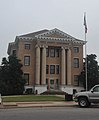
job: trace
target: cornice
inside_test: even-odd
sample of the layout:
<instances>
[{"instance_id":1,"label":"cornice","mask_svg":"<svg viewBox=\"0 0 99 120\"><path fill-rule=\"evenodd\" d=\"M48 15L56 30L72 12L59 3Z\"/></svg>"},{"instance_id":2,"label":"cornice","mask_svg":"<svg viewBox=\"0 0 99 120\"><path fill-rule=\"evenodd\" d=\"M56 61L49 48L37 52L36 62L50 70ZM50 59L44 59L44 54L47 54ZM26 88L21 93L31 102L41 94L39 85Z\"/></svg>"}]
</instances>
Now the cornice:
<instances>
[{"instance_id":1,"label":"cornice","mask_svg":"<svg viewBox=\"0 0 99 120\"><path fill-rule=\"evenodd\" d=\"M17 37L18 39L23 40L34 40L34 38L30 37Z\"/></svg>"},{"instance_id":2,"label":"cornice","mask_svg":"<svg viewBox=\"0 0 99 120\"><path fill-rule=\"evenodd\" d=\"M27 37L19 37L18 36L19 40L23 40L27 42L30 41L36 40L39 41L43 41L41 40L45 41L58 42L66 42L70 43L68 42L72 43L76 44L74 43L78 44L82 44L83 45L87 43L84 41L75 39L75 40L71 38L71 39L64 38L60 38L46 37L37 37L33 38Z\"/></svg>"},{"instance_id":3,"label":"cornice","mask_svg":"<svg viewBox=\"0 0 99 120\"><path fill-rule=\"evenodd\" d=\"M66 42L70 43L68 42L72 43L76 44L74 43L79 44L84 44L82 45L86 44L86 42L81 40L78 40L74 39L76 40L72 39L60 38L47 37L39 37L36 39L40 41L44 40L54 42Z\"/></svg>"}]
</instances>

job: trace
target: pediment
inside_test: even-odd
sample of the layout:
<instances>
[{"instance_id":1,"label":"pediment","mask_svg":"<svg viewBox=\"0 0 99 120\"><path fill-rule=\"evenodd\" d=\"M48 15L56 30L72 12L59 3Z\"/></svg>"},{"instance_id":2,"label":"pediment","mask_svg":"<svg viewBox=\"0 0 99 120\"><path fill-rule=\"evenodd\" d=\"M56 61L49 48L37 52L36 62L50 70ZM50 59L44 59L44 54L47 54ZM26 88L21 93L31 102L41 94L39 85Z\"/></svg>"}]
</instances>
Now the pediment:
<instances>
[{"instance_id":1,"label":"pediment","mask_svg":"<svg viewBox=\"0 0 99 120\"><path fill-rule=\"evenodd\" d=\"M35 39L39 41L40 40L52 41L53 42L57 41L58 43L58 41L61 42L59 41L63 42L67 42L80 44L84 44L87 43L83 41L75 38L68 34L63 32L63 31L60 30L56 28L55 29L49 30L43 30L28 34L24 35L18 36L18 38L26 40L28 39L29 40L30 39L31 41L31 37L33 39L37 38Z\"/></svg>"},{"instance_id":2,"label":"pediment","mask_svg":"<svg viewBox=\"0 0 99 120\"><path fill-rule=\"evenodd\" d=\"M45 37L58 38L64 38L66 37L56 32L54 32L50 34L45 36Z\"/></svg>"},{"instance_id":3,"label":"pediment","mask_svg":"<svg viewBox=\"0 0 99 120\"><path fill-rule=\"evenodd\" d=\"M49 31L42 34L37 35L36 37L39 38L39 37L42 38L40 37L44 38L42 37L47 38L60 38L71 39L75 39L73 37L63 32L58 29L54 28L56 29L50 30Z\"/></svg>"}]
</instances>

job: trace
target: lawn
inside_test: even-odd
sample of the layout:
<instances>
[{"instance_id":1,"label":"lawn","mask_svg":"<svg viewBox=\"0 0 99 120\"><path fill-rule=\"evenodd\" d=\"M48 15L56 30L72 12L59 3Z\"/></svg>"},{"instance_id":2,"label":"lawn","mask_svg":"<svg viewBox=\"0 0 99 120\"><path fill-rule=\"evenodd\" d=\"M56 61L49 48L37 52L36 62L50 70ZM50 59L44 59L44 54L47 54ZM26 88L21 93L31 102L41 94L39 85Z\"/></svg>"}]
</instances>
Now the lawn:
<instances>
[{"instance_id":1,"label":"lawn","mask_svg":"<svg viewBox=\"0 0 99 120\"><path fill-rule=\"evenodd\" d=\"M46 101L64 101L64 98L62 97L51 95L21 95L17 96L3 96L2 98L3 102L34 102L37 101L35 102Z\"/></svg>"}]
</instances>

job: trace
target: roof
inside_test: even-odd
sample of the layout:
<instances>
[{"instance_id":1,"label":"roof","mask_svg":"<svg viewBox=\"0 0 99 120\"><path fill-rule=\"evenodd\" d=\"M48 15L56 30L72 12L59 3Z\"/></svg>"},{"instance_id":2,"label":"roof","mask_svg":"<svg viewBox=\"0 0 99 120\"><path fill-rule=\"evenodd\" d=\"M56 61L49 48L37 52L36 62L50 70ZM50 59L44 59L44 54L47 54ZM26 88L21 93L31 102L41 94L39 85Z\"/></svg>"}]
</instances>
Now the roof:
<instances>
[{"instance_id":1,"label":"roof","mask_svg":"<svg viewBox=\"0 0 99 120\"><path fill-rule=\"evenodd\" d=\"M59 41L64 42L69 42L73 43L82 44L84 45L86 42L82 40L76 38L60 30L56 28L55 28L51 30L48 30L46 29L35 32L22 35L18 36L17 37L17 38L25 40L34 40L36 37L36 40L43 40L55 42L55 41L59 42L57 41L61 42Z\"/></svg>"},{"instance_id":2,"label":"roof","mask_svg":"<svg viewBox=\"0 0 99 120\"><path fill-rule=\"evenodd\" d=\"M35 32L22 35L18 36L19 37L35 37L35 36L49 31L50 30L43 29L45 30L42 30Z\"/></svg>"}]
</instances>

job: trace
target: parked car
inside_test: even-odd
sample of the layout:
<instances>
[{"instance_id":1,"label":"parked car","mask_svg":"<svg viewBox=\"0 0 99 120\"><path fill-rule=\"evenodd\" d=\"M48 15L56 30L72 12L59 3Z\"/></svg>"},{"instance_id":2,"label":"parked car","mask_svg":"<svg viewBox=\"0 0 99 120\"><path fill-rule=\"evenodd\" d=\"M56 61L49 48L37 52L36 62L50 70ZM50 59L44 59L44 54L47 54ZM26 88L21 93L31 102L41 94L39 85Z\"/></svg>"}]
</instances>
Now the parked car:
<instances>
[{"instance_id":1,"label":"parked car","mask_svg":"<svg viewBox=\"0 0 99 120\"><path fill-rule=\"evenodd\" d=\"M78 105L81 107L88 107L92 104L90 103L99 103L99 85L95 85L90 91L79 92L75 94L74 98L75 102L78 102Z\"/></svg>"}]
</instances>

